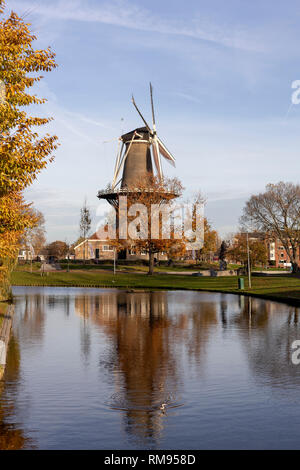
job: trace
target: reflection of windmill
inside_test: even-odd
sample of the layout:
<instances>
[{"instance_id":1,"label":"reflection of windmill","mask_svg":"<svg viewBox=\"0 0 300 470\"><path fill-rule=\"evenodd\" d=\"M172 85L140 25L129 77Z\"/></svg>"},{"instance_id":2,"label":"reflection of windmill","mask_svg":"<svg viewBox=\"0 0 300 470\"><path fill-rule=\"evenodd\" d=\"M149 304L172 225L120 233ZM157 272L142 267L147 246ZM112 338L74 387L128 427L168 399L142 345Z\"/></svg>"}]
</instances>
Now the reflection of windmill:
<instances>
[{"instance_id":1,"label":"reflection of windmill","mask_svg":"<svg viewBox=\"0 0 300 470\"><path fill-rule=\"evenodd\" d=\"M111 187L107 190L98 192L98 198L105 199L114 206L118 206L118 196L124 194L131 192L138 192L138 186L140 182L150 182L154 175L152 160L153 159L157 177L161 182L163 178L161 159L162 155L167 161L175 166L175 159L157 135L153 99L153 93L152 86L150 83L150 93L153 125L152 130L137 106L133 97L132 98L133 104L144 123L145 127L138 128L123 135L120 138L118 153L115 165L113 181ZM164 194L164 198L169 199L176 196Z\"/></svg>"},{"instance_id":2,"label":"reflection of windmill","mask_svg":"<svg viewBox=\"0 0 300 470\"><path fill-rule=\"evenodd\" d=\"M108 340L109 347L100 357L101 375L104 370L114 371L115 385L116 389L109 403L112 409L121 409L126 433L132 437L146 444L157 444L163 428L163 416L169 406L177 405L176 396L178 392L177 358L173 351L173 325L168 316L167 294L162 291L158 292L129 293L123 292L108 292L98 295L83 296L79 295L75 297L75 312L100 327Z\"/></svg>"}]
</instances>

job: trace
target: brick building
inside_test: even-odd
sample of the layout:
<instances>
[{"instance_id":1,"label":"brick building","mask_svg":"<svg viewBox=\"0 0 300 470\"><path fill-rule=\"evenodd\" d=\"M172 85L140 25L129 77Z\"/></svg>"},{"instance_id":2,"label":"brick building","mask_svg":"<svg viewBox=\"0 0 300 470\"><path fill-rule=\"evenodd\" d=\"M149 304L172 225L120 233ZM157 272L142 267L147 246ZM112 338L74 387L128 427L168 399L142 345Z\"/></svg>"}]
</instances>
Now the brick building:
<instances>
[{"instance_id":1,"label":"brick building","mask_svg":"<svg viewBox=\"0 0 300 470\"><path fill-rule=\"evenodd\" d=\"M291 263L288 255L280 240L276 238L272 239L274 240L268 240L268 248L269 258L270 264L271 264L277 267L291 267ZM300 259L300 250L298 246L298 258ZM300 261L298 263L300 267Z\"/></svg>"},{"instance_id":2,"label":"brick building","mask_svg":"<svg viewBox=\"0 0 300 470\"><path fill-rule=\"evenodd\" d=\"M277 237L273 237L267 234L259 232L251 232L253 233L248 233L249 241L255 241L253 240L260 241L265 243L267 249L268 263L271 266L284 268L291 267L291 263L288 254L284 248L281 241ZM298 246L299 268L300 266L300 249ZM233 239L233 244L235 243L235 239ZM242 234L246 237L246 233Z\"/></svg>"},{"instance_id":3,"label":"brick building","mask_svg":"<svg viewBox=\"0 0 300 470\"><path fill-rule=\"evenodd\" d=\"M74 247L75 259L82 260L84 259L89 260L114 260L114 247L109 244L109 240L105 239L99 239L96 232L90 237L83 241ZM121 257L127 260L148 260L148 255L146 251L139 251L133 244L129 249L125 250ZM158 253L155 257L160 260L167 260L167 255L164 253Z\"/></svg>"},{"instance_id":4,"label":"brick building","mask_svg":"<svg viewBox=\"0 0 300 470\"><path fill-rule=\"evenodd\" d=\"M75 259L83 260L84 259L88 260L91 259L114 259L114 247L110 245L108 240L100 240L95 232L92 236L76 245L74 248L75 255Z\"/></svg>"}]
</instances>

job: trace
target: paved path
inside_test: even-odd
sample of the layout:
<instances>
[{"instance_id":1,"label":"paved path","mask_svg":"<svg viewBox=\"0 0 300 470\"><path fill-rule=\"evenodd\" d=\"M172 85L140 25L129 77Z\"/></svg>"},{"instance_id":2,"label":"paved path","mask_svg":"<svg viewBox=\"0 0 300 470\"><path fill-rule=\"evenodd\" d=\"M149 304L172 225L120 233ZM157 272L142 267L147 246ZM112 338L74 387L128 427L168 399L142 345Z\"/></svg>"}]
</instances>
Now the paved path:
<instances>
[{"instance_id":1,"label":"paved path","mask_svg":"<svg viewBox=\"0 0 300 470\"><path fill-rule=\"evenodd\" d=\"M53 272L61 269L59 265L55 264L43 263L40 269L41 272Z\"/></svg>"},{"instance_id":2,"label":"paved path","mask_svg":"<svg viewBox=\"0 0 300 470\"><path fill-rule=\"evenodd\" d=\"M277 270L279 271L271 270L262 270L260 271L252 271L252 275L253 273L266 274L270 275L273 274L277 274L275 275L281 274L279 275L291 274L291 272L289 271Z\"/></svg>"}]
</instances>

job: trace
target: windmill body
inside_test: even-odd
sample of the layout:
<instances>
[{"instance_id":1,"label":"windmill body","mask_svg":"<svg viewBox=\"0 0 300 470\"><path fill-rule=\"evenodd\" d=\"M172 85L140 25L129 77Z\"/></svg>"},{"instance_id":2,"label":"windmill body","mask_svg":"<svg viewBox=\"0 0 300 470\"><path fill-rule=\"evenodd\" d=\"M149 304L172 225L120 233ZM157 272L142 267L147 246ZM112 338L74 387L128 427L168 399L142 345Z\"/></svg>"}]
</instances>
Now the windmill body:
<instances>
[{"instance_id":1,"label":"windmill body","mask_svg":"<svg viewBox=\"0 0 300 470\"><path fill-rule=\"evenodd\" d=\"M125 152L128 152L123 168L123 172L120 187L123 189L133 187L140 182L149 180L154 176L152 163L150 137L149 130L145 127L139 128L122 136L121 139L125 146Z\"/></svg>"}]
</instances>

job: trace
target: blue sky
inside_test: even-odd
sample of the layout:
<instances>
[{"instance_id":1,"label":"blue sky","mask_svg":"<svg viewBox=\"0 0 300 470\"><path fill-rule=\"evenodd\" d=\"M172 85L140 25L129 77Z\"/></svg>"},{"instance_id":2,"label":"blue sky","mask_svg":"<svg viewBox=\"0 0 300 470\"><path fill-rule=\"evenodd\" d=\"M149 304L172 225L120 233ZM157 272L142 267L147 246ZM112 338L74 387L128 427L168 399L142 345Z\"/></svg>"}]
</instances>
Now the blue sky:
<instances>
[{"instance_id":1,"label":"blue sky","mask_svg":"<svg viewBox=\"0 0 300 470\"><path fill-rule=\"evenodd\" d=\"M300 105L291 104L292 82L300 78L299 42L300 38L300 1L234 0L142 1L62 0L7 0L7 7L26 17L38 39L36 47L51 46L57 55L58 69L46 76L36 92L48 98L48 103L37 112L53 116L54 120L46 131L58 134L60 144L55 160L26 192L26 198L45 214L49 242L55 239L74 241L78 235L80 208L86 196L96 224L97 191L111 181L119 135L142 124L130 101L133 92L139 105L150 120L149 81L153 84L159 135L176 158L176 169L164 163L164 174L180 177L186 189L186 196L200 189L207 199L206 216L223 237L235 230L245 201L251 194L263 190L268 182L286 181L299 182L300 128Z\"/></svg>"}]
</instances>

